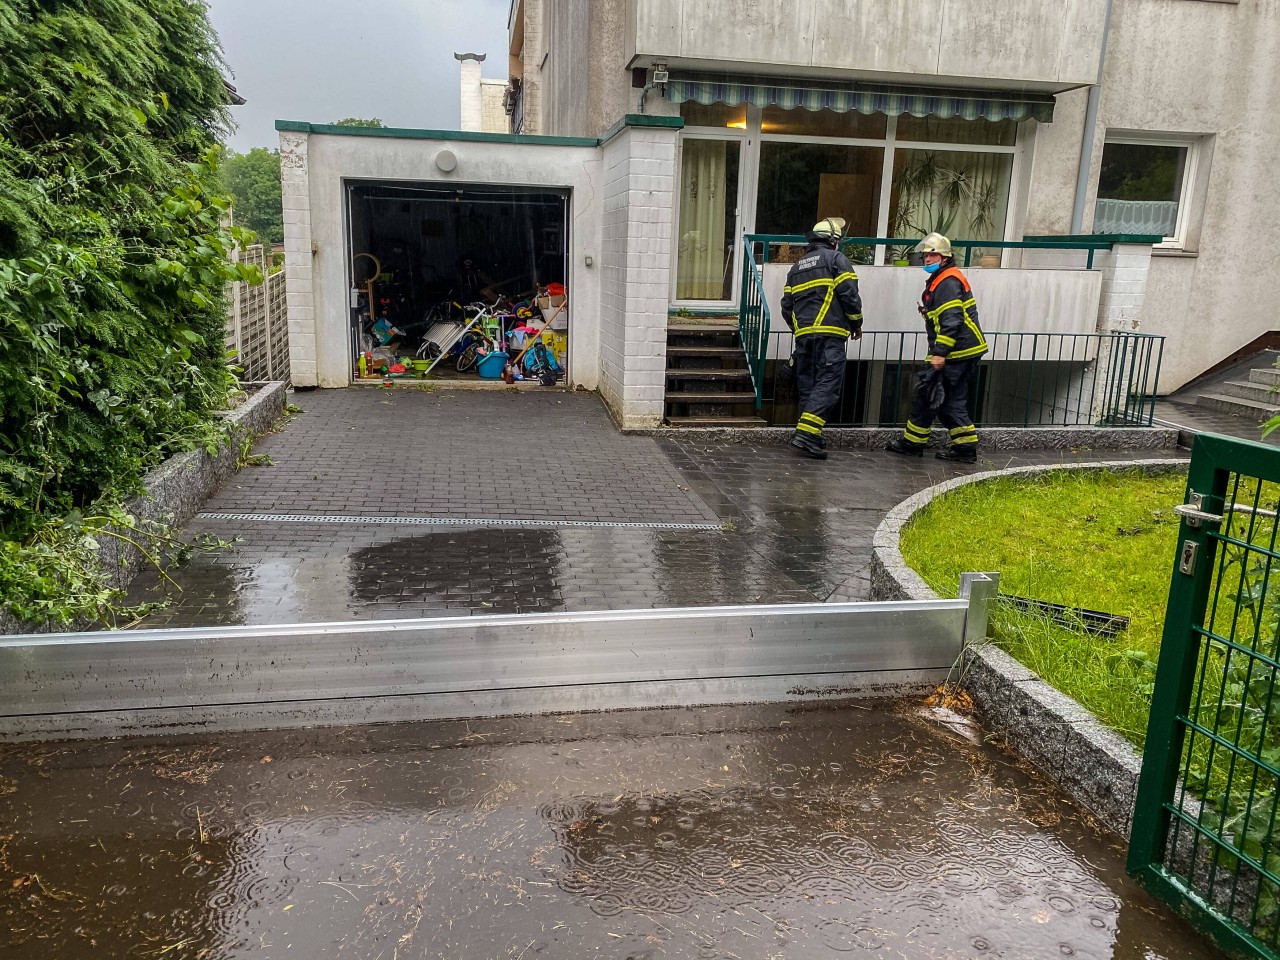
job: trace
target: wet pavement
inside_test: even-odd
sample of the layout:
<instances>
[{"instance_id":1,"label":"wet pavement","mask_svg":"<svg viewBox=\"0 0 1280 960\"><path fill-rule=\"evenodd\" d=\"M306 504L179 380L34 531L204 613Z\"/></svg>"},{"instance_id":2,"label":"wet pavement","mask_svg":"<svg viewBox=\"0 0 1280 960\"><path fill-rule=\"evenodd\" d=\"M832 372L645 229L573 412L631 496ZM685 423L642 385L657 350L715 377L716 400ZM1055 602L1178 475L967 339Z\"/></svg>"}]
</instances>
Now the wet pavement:
<instances>
[{"instance_id":1,"label":"wet pavement","mask_svg":"<svg viewBox=\"0 0 1280 960\"><path fill-rule=\"evenodd\" d=\"M975 469L930 459L911 460L876 451L834 450L826 463L798 458L789 447L668 440L617 434L597 397L558 391L536 394L350 390L298 394L294 400L306 411L281 433L267 436L254 449L276 459L273 466L247 468L221 488L187 530L239 541L232 548L197 556L172 574L183 590L169 591L173 604L142 622L147 627L397 618L454 615L867 599L872 535L886 511L922 488ZM1130 459L1117 451L1046 451L984 456L978 470L1018 464ZM155 575L142 575L131 593L136 602L165 596L167 588Z\"/></svg>"},{"instance_id":2,"label":"wet pavement","mask_svg":"<svg viewBox=\"0 0 1280 960\"><path fill-rule=\"evenodd\" d=\"M1221 956L1123 875L1121 849L1080 819L1076 808L993 749L956 715L912 703L761 706L563 716L73 745L0 746L0 955L9 960L64 960L82 957L161 957L206 960L580 957L645 958L1085 958L1202 960Z\"/></svg>"},{"instance_id":3,"label":"wet pavement","mask_svg":"<svg viewBox=\"0 0 1280 960\"><path fill-rule=\"evenodd\" d=\"M1054 789L987 744L965 720L911 703L728 707L0 747L0 956L22 960L90 956L225 960L296 957L383 960L565 956L712 958L1208 958L1220 956L1123 875L1123 851ZM872 534L886 511L916 491L973 468L837 449L825 464L795 458L788 448L619 436L593 396L350 390L296 396L305 413L254 448L277 460L229 480L187 530L239 540L232 548L196 556L173 574L184 589L144 626L287 622L866 598ZM1127 457L1075 451L984 458L979 467ZM159 583L142 577L132 598L154 599Z\"/></svg>"}]
</instances>

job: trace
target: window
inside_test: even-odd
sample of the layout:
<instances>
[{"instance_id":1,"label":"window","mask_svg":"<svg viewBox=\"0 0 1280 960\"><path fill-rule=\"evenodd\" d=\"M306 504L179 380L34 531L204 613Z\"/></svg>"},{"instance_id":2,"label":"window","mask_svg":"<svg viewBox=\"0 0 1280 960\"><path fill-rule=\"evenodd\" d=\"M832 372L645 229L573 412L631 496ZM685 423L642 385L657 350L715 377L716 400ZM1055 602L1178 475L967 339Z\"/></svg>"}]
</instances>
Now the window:
<instances>
[{"instance_id":1,"label":"window","mask_svg":"<svg viewBox=\"0 0 1280 960\"><path fill-rule=\"evenodd\" d=\"M981 119L969 120L959 117L943 118L933 117L915 117L906 113L898 118L897 138L902 141L1013 146L1016 138L1016 123L1010 120L990 121Z\"/></svg>"},{"instance_id":2,"label":"window","mask_svg":"<svg viewBox=\"0 0 1280 960\"><path fill-rule=\"evenodd\" d=\"M1173 139L1136 139L1109 137L1104 146L1100 172L1093 231L1102 234L1152 234L1164 237L1164 246L1181 247L1185 243L1188 202L1196 153L1196 141Z\"/></svg>"},{"instance_id":3,"label":"window","mask_svg":"<svg viewBox=\"0 0 1280 960\"><path fill-rule=\"evenodd\" d=\"M679 233L677 246L676 297L680 300L726 301L732 299L733 263L736 229L739 166L741 145L740 141L694 138L683 139L680 180Z\"/></svg>"},{"instance_id":4,"label":"window","mask_svg":"<svg viewBox=\"0 0 1280 960\"><path fill-rule=\"evenodd\" d=\"M880 148L827 144L766 141L761 146L756 232L766 234L804 234L822 217L838 216L846 219L849 236L875 236L878 221L880 188L884 151Z\"/></svg>"},{"instance_id":5,"label":"window","mask_svg":"<svg viewBox=\"0 0 1280 960\"><path fill-rule=\"evenodd\" d=\"M935 231L954 238L990 240L1002 240L1008 204L1013 157L1006 153L985 153L899 148L895 154L889 231L896 237L922 236Z\"/></svg>"},{"instance_id":6,"label":"window","mask_svg":"<svg viewBox=\"0 0 1280 960\"><path fill-rule=\"evenodd\" d=\"M708 127L742 129L746 129L746 104L731 106L721 103L705 105L692 101L685 101L680 106L680 113L687 127Z\"/></svg>"},{"instance_id":7,"label":"window","mask_svg":"<svg viewBox=\"0 0 1280 960\"><path fill-rule=\"evenodd\" d=\"M789 109L766 105L763 109L761 133L795 136L883 140L886 134L887 118L884 114L864 114L853 111L839 112L828 110L811 111L803 108Z\"/></svg>"}]
</instances>

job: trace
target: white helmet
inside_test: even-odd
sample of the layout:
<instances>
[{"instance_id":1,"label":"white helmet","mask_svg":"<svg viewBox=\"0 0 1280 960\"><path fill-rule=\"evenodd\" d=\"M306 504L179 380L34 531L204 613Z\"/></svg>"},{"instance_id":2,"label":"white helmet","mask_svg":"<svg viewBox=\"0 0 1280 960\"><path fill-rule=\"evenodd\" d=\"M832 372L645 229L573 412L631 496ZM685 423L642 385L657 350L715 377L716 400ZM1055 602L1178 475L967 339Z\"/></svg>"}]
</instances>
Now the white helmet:
<instances>
[{"instance_id":1,"label":"white helmet","mask_svg":"<svg viewBox=\"0 0 1280 960\"><path fill-rule=\"evenodd\" d=\"M930 232L914 249L917 253L938 253L945 257L953 257L951 242L947 237L937 232Z\"/></svg>"},{"instance_id":2,"label":"white helmet","mask_svg":"<svg viewBox=\"0 0 1280 960\"><path fill-rule=\"evenodd\" d=\"M845 219L837 217L828 217L814 225L811 231L811 235L818 239L834 242L838 241L843 235L846 224Z\"/></svg>"}]
</instances>

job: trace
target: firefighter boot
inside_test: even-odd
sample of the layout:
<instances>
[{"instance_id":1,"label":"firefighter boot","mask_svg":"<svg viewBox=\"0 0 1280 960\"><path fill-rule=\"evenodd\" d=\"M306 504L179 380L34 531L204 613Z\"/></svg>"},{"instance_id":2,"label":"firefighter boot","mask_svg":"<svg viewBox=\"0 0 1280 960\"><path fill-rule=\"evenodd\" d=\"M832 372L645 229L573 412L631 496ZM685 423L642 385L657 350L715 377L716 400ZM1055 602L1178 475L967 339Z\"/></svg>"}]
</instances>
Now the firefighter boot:
<instances>
[{"instance_id":1,"label":"firefighter boot","mask_svg":"<svg viewBox=\"0 0 1280 960\"><path fill-rule=\"evenodd\" d=\"M814 459L825 460L829 457L822 441L797 431L791 441L791 445L805 455Z\"/></svg>"},{"instance_id":2,"label":"firefighter boot","mask_svg":"<svg viewBox=\"0 0 1280 960\"><path fill-rule=\"evenodd\" d=\"M952 445L936 453L936 459L968 464L976 463L977 457L976 445L971 444L961 445Z\"/></svg>"},{"instance_id":3,"label":"firefighter boot","mask_svg":"<svg viewBox=\"0 0 1280 960\"><path fill-rule=\"evenodd\" d=\"M886 451L906 456L915 457L923 457L923 444L915 444L907 441L901 438L895 438L885 446Z\"/></svg>"}]
</instances>

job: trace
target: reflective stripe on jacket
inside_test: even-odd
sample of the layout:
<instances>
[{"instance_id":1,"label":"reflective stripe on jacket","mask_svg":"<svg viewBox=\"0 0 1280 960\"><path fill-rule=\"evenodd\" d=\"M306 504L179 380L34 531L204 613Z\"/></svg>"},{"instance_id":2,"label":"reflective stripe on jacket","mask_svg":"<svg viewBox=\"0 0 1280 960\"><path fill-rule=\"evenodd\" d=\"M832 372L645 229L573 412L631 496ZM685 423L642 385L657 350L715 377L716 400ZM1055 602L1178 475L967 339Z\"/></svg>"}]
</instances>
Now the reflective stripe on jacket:
<instances>
[{"instance_id":1,"label":"reflective stripe on jacket","mask_svg":"<svg viewBox=\"0 0 1280 960\"><path fill-rule=\"evenodd\" d=\"M978 312L970 285L960 270L953 265L940 271L929 279L922 297L930 355L960 359L980 356L989 350L978 321Z\"/></svg>"},{"instance_id":2,"label":"reflective stripe on jacket","mask_svg":"<svg viewBox=\"0 0 1280 960\"><path fill-rule=\"evenodd\" d=\"M801 259L790 267L781 303L782 314L796 337L814 334L823 334L848 338L852 332L860 330L863 322L857 276L847 258L840 252L820 244L811 244Z\"/></svg>"}]
</instances>

